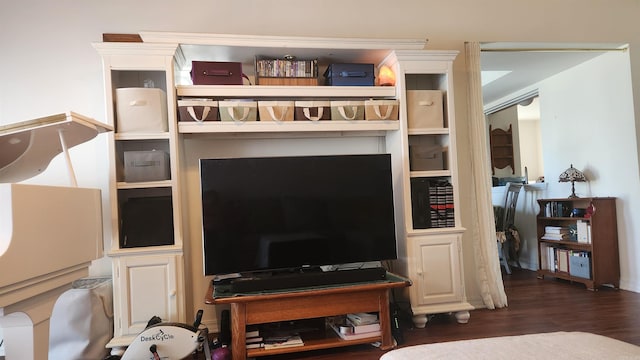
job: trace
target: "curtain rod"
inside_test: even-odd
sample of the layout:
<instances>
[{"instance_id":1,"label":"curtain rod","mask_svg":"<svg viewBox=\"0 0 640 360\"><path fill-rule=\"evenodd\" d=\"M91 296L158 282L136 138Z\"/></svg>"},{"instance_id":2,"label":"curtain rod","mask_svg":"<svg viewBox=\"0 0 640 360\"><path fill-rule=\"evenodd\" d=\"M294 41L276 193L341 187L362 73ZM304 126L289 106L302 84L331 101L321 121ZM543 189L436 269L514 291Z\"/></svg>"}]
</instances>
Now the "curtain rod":
<instances>
[{"instance_id":1,"label":"curtain rod","mask_svg":"<svg viewBox=\"0 0 640 360\"><path fill-rule=\"evenodd\" d=\"M481 52L600 52L619 51L626 52L628 49L628 47L624 47L622 48L515 48L493 49L482 49L481 47Z\"/></svg>"}]
</instances>

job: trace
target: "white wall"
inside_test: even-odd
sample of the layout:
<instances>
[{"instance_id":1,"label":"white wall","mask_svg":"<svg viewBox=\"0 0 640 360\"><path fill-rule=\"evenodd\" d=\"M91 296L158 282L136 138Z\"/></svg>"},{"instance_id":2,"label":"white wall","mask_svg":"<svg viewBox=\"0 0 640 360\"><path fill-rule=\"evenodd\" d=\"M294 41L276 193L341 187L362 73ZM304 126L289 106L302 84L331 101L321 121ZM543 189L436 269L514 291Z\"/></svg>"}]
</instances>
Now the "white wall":
<instances>
[{"instance_id":1,"label":"white wall","mask_svg":"<svg viewBox=\"0 0 640 360\"><path fill-rule=\"evenodd\" d=\"M520 160L521 168L521 173L525 176L525 166L527 169L528 181L536 181L540 176L544 176L544 170L542 158L541 138L540 129L540 119L535 120L520 120L519 123Z\"/></svg>"},{"instance_id":2,"label":"white wall","mask_svg":"<svg viewBox=\"0 0 640 360\"><path fill-rule=\"evenodd\" d=\"M636 211L640 206L640 183L638 176L637 144L635 134L630 78L630 67L625 53L615 52L606 54L547 80L540 84L542 146L546 180L549 184L548 197L567 197L571 192L570 183L557 183L558 175L571 165L583 171L589 182L575 184L577 196L617 196L618 233L621 259L621 288L640 291L638 260L640 249L636 241L640 228L634 221L637 217Z\"/></svg>"},{"instance_id":3,"label":"white wall","mask_svg":"<svg viewBox=\"0 0 640 360\"><path fill-rule=\"evenodd\" d=\"M5 0L0 3L0 125L70 110L104 121L103 89L100 60L90 43L101 41L101 33L134 33L145 30L280 35L322 36L392 38L429 38L428 48L464 50L464 41L625 42L631 43L631 60L634 69L640 69L640 55L634 54L635 46L640 46L640 34L637 30L637 0L570 0L566 1L542 0L535 3L506 0L477 1L463 0L440 1L410 0L391 3L385 0L352 1L330 0L187 0L183 1L151 0L78 1L74 0ZM640 230L628 224L632 208L637 208L640 195L630 182L621 187L609 165L602 165L593 158L563 158L555 164L551 156L545 156L545 165L551 175L572 160L580 167L592 166L599 180L590 185L594 193L620 193L621 219L626 225L620 235L626 251L622 268L626 286L639 292L640 252L632 242L640 236ZM459 151L461 213L463 225L472 233L471 212L475 200L471 195L469 132L464 51L454 63L456 94L456 108ZM106 145L99 141L72 152L73 158L84 165L77 169L80 185L106 189ZM474 279L473 247L468 234L463 240L466 279ZM637 146L632 146L623 153L631 170L629 182L638 181ZM609 114L602 114L607 121L626 121L624 136L631 137L639 131L629 117L613 119ZM640 70L633 74L636 107L635 118L640 118ZM469 301L480 303L477 287L472 281L467 281ZM61 181L61 172L51 169L39 182Z\"/></svg>"}]
</instances>

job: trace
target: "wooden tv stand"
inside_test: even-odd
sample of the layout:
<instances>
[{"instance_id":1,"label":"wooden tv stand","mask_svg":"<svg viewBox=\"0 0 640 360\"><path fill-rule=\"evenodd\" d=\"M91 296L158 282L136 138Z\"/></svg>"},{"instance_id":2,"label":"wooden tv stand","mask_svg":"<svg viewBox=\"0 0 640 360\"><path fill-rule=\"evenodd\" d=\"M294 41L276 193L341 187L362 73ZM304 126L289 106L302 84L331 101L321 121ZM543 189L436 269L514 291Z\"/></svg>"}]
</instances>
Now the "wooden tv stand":
<instances>
[{"instance_id":1,"label":"wooden tv stand","mask_svg":"<svg viewBox=\"0 0 640 360\"><path fill-rule=\"evenodd\" d=\"M212 282L205 298L205 304L231 304L231 347L233 360L239 360L254 357L338 347L380 341L382 351L395 347L392 336L389 309L389 289L410 286L410 280L388 273L387 281L296 289L258 294L239 295L234 294L215 295ZM340 315L357 312L379 312L382 336L346 341L328 331L327 336L321 339L304 339L304 346L269 349L245 349L245 337L247 325L261 324L282 321L308 319Z\"/></svg>"}]
</instances>

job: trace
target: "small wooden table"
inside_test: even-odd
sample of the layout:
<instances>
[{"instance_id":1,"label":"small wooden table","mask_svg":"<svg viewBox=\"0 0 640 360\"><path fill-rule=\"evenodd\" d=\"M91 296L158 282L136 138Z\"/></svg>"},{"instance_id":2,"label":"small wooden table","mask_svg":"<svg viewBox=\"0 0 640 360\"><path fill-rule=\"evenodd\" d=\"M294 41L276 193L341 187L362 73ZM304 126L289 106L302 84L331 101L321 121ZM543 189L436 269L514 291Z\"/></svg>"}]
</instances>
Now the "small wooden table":
<instances>
[{"instance_id":1,"label":"small wooden table","mask_svg":"<svg viewBox=\"0 0 640 360\"><path fill-rule=\"evenodd\" d=\"M395 347L392 336L389 309L389 289L411 286L410 280L389 273L386 281L295 289L259 294L250 294L242 295L232 294L216 295L212 281L205 299L205 304L230 304L231 314L232 359L239 360L254 357L286 353L330 348L360 344L372 343L379 340L382 351ZM335 334L327 333L326 338L304 340L304 346L288 347L273 349L245 349L245 338L247 325L261 324L282 321L308 319L340 315L357 312L379 312L381 335L355 340L343 340Z\"/></svg>"}]
</instances>

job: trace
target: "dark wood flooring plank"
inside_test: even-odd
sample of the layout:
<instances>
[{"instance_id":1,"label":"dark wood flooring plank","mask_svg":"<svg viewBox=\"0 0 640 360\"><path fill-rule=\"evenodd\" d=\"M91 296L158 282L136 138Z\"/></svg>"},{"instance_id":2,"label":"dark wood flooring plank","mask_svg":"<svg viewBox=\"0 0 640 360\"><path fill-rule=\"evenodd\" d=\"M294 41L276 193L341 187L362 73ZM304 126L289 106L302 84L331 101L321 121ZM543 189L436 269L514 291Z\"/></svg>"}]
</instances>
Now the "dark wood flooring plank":
<instances>
[{"instance_id":1,"label":"dark wood flooring plank","mask_svg":"<svg viewBox=\"0 0 640 360\"><path fill-rule=\"evenodd\" d=\"M564 331L583 331L607 336L634 344L640 345L640 308L640 294L622 290L603 288L597 291L589 291L582 285L549 278L537 279L536 272L514 269L513 275L503 275L509 305L507 308L494 310L479 309L471 312L471 318L468 324L458 324L453 317L445 314L432 316L424 329L409 328L406 320L404 331L405 343L400 347L438 342L545 332ZM264 360L287 360L294 359L317 360L341 359L366 360L377 360L384 352L369 345L363 345L336 349L258 358Z\"/></svg>"}]
</instances>

